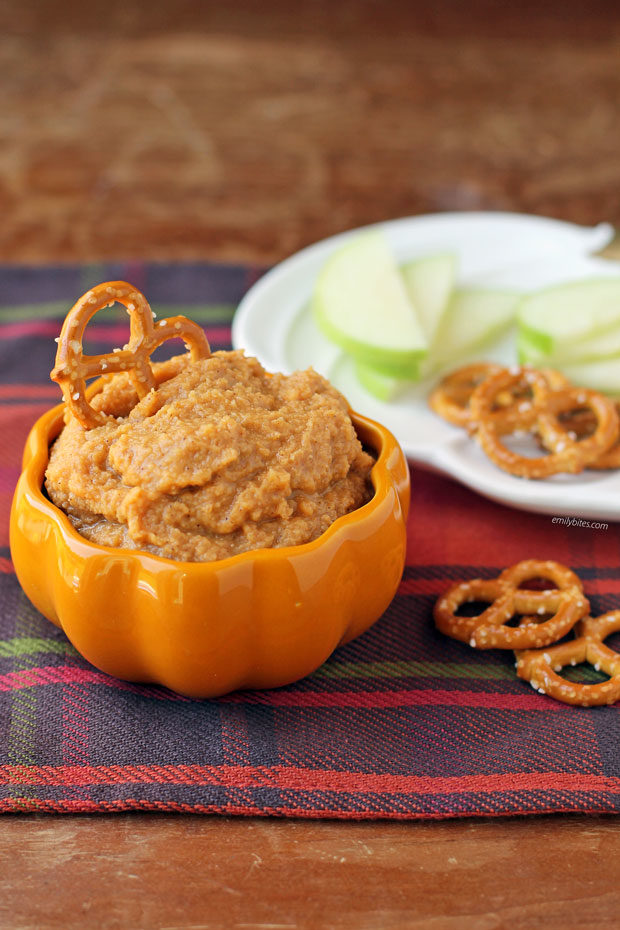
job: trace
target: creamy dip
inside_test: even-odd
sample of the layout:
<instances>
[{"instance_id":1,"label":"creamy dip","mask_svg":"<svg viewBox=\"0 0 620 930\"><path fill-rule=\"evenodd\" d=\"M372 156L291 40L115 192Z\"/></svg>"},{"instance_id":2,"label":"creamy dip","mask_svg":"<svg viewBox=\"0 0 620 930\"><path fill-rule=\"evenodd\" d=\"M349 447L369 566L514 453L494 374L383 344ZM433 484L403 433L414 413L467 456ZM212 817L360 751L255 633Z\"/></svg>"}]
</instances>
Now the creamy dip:
<instances>
[{"instance_id":1,"label":"creamy dip","mask_svg":"<svg viewBox=\"0 0 620 930\"><path fill-rule=\"evenodd\" d=\"M51 448L45 483L51 501L65 512L76 530L89 540L107 546L142 550L180 561L212 561L257 548L297 545L316 539L334 520L367 502L373 494L368 475L375 460L362 449L342 395L312 369L288 375L266 373L257 360L238 352L217 352L205 359L189 363L184 356L160 367L168 378L139 402L127 374L113 375L91 402L93 408L112 414L116 418L87 431L69 413L65 427Z\"/></svg>"}]
</instances>

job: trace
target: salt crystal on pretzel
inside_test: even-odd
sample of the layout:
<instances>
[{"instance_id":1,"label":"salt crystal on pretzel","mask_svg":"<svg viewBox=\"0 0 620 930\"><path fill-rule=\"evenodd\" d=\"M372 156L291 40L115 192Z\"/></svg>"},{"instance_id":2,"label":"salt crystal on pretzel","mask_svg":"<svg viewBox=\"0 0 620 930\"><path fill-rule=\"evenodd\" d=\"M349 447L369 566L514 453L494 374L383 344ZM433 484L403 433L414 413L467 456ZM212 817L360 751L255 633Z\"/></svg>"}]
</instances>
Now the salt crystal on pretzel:
<instances>
[{"instance_id":1,"label":"salt crystal on pretzel","mask_svg":"<svg viewBox=\"0 0 620 930\"><path fill-rule=\"evenodd\" d=\"M469 408L469 403L473 390L490 374L500 370L499 366L491 363L481 362L462 367L446 375L429 396L429 405L441 417L454 425L468 427L471 422L471 414Z\"/></svg>"},{"instance_id":2,"label":"salt crystal on pretzel","mask_svg":"<svg viewBox=\"0 0 620 930\"><path fill-rule=\"evenodd\" d=\"M568 633L589 610L589 604L583 593L583 587L578 577L569 569L559 563L545 560L525 560L505 570L494 580L475 579L455 585L440 597L433 608L436 627L445 634L479 649L535 649L553 643ZM456 612L463 604L475 601L489 603L489 607L474 617L458 616ZM555 586L541 591L519 587L524 582L535 578L549 579ZM522 623L517 627L507 626L512 617L523 615ZM538 616L551 615L541 622Z\"/></svg>"},{"instance_id":3,"label":"salt crystal on pretzel","mask_svg":"<svg viewBox=\"0 0 620 930\"><path fill-rule=\"evenodd\" d=\"M542 649L516 651L516 667L518 676L527 681L537 690L565 703L581 706L611 705L620 699L620 654L605 645L604 640L611 634L620 630L620 610L614 610L596 618L588 617L581 620L575 627L576 638ZM587 663L608 675L608 680L594 684L585 684L569 681L558 674L565 666L581 664Z\"/></svg>"},{"instance_id":4,"label":"salt crystal on pretzel","mask_svg":"<svg viewBox=\"0 0 620 930\"><path fill-rule=\"evenodd\" d=\"M436 413L454 425L461 426L471 430L475 429L476 424L471 408L471 398L475 389L489 377L503 371L517 376L522 370L519 366L513 366L507 369L492 363L480 362L461 367L444 376L438 385L429 396L429 404ZM532 399L531 386L526 382L521 385L516 379L512 388L498 393L494 400L494 405L489 417L501 432L517 429L526 430L534 420L536 413ZM551 390L556 390L571 386L567 378L556 370L544 368L541 372Z\"/></svg>"},{"instance_id":5,"label":"salt crystal on pretzel","mask_svg":"<svg viewBox=\"0 0 620 930\"><path fill-rule=\"evenodd\" d=\"M210 355L209 343L201 327L187 318L180 316L160 321L156 331L151 309L144 295L126 281L103 283L91 289L78 300L66 317L59 337L55 365L50 377L60 385L66 403L75 417L86 430L103 424L112 418L103 412L93 409L86 396L86 378L127 370L140 399L157 386L151 366L150 356L155 349L169 338L183 337L189 349L192 362ZM83 355L82 347L84 332L89 321L97 312L116 301L124 305L130 315L130 339L124 349L115 348L111 353L92 356Z\"/></svg>"},{"instance_id":6,"label":"salt crystal on pretzel","mask_svg":"<svg viewBox=\"0 0 620 930\"><path fill-rule=\"evenodd\" d=\"M505 369L491 374L480 383L472 393L470 407L472 419L476 426L476 438L486 455L499 467L511 474L530 479L542 478L562 472L578 473L608 450L618 439L620 424L613 402L599 393L584 389L567 388L552 390L545 374L534 369L523 368L516 375ZM493 416L497 396L507 390L515 390L525 382L530 386L533 394L532 408L533 416L529 413L525 416L523 424L498 422ZM507 448L500 437L524 425L539 434L545 447L552 450L548 455L532 458L521 455ZM572 439L558 420L561 413L576 406L587 407L595 417L596 425L594 432L585 439Z\"/></svg>"},{"instance_id":7,"label":"salt crystal on pretzel","mask_svg":"<svg viewBox=\"0 0 620 930\"><path fill-rule=\"evenodd\" d=\"M586 407L572 407L560 412L557 418L561 427L567 434L570 439L582 441L593 434L596 427L596 418L591 410ZM608 450L604 452L593 461L587 464L588 470L608 470L620 468L620 439L617 439ZM620 404L616 400L615 405L616 413L620 416ZM540 444L546 448L545 439L540 436Z\"/></svg>"}]
</instances>

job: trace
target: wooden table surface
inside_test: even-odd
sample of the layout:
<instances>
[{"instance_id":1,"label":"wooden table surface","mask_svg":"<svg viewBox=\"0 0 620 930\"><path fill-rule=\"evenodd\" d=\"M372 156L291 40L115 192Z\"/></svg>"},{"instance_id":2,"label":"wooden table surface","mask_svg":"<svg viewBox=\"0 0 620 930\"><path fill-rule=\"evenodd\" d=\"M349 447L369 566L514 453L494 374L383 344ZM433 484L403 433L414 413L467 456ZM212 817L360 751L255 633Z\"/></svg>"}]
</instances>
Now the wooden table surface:
<instances>
[{"instance_id":1,"label":"wooden table surface","mask_svg":"<svg viewBox=\"0 0 620 930\"><path fill-rule=\"evenodd\" d=\"M120 258L276 261L316 239L359 224L422 212L499 209L540 213L589 224L606 219L620 226L620 7L615 0L516 2L442 0L427 4L350 0L204 2L11 0L0 9L0 260L20 263ZM433 928L586 928L617 926L620 837L617 818L577 816L400 823L341 823L146 815L81 817L7 816L0 823L0 927L15 930L50 928L179 928Z\"/></svg>"}]
</instances>

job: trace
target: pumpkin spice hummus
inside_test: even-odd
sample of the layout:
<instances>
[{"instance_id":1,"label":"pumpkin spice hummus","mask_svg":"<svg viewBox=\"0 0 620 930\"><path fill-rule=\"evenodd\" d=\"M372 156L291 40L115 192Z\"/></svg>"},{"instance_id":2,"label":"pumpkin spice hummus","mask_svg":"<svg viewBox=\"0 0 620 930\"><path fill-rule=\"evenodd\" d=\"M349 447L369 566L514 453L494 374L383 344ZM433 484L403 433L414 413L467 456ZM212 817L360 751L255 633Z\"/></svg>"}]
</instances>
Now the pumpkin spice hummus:
<instances>
[{"instance_id":1,"label":"pumpkin spice hummus","mask_svg":"<svg viewBox=\"0 0 620 930\"><path fill-rule=\"evenodd\" d=\"M90 400L93 409L114 415L88 430L69 411L64 428L52 447L44 484L51 501L66 513L76 530L89 540L107 546L143 550L178 561L212 561L257 548L297 545L316 539L338 517L365 504L373 494L369 478L374 459L362 449L342 395L313 369L288 375L266 373L257 360L237 351L216 353L194 361L183 355L153 367L159 385L140 399L129 373L123 371L107 377L99 393Z\"/></svg>"}]
</instances>

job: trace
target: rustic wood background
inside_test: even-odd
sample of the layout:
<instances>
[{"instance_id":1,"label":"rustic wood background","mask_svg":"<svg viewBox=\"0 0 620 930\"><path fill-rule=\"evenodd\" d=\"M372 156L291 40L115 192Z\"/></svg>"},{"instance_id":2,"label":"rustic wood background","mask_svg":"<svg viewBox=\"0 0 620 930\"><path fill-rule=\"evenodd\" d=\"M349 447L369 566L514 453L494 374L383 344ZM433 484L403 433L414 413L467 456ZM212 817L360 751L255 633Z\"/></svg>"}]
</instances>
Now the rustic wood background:
<instances>
[{"instance_id":1,"label":"rustic wood background","mask_svg":"<svg viewBox=\"0 0 620 930\"><path fill-rule=\"evenodd\" d=\"M423 212L481 209L519 210L590 223L606 219L620 224L620 5L614 0L592 0L588 3L488 0L443 0L425 3L371 0L240 0L236 2L71 2L67 0L10 0L0 12L0 68L3 99L0 116L0 259L21 262L103 258L256 259L270 263L325 235L368 222Z\"/></svg>"}]
</instances>

